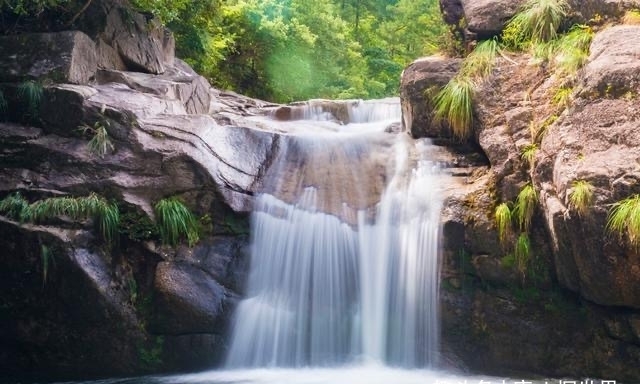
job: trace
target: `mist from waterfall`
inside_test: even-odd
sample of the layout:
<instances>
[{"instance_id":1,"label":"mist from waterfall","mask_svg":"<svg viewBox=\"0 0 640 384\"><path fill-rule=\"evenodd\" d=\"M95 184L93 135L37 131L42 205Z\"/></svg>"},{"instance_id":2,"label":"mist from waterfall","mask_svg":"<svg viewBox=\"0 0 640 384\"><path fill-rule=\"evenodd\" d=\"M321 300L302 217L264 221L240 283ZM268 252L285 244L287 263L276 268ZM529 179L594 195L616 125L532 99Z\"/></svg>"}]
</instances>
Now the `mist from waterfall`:
<instances>
[{"instance_id":1,"label":"mist from waterfall","mask_svg":"<svg viewBox=\"0 0 640 384\"><path fill-rule=\"evenodd\" d=\"M287 122L300 128L319 120L332 125L327 132L314 133L314 128L301 130L305 133L288 135L265 177L263 192L257 195L252 220L251 269L246 297L236 309L231 345L226 364L227 368L288 367L330 367L357 364L373 364L412 368L433 366L438 360L438 255L439 217L442 201L438 190L440 174L437 165L420 155L427 151L418 149L406 135L385 133L386 126L401 119L398 100L381 102L364 102L347 104L349 124L343 125L329 121L333 115L315 104L297 107L292 116L301 120Z\"/></svg>"}]
</instances>

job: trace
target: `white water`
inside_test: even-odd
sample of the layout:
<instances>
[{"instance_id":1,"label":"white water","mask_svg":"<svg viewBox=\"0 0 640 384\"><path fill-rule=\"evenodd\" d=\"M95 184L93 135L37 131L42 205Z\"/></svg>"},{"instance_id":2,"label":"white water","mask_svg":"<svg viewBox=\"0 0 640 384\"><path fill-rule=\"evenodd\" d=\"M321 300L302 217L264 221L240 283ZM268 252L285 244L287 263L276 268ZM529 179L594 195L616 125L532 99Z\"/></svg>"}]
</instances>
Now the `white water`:
<instances>
[{"instance_id":1,"label":"white water","mask_svg":"<svg viewBox=\"0 0 640 384\"><path fill-rule=\"evenodd\" d=\"M302 129L306 134L290 139L266 176L274 181L265 186L265 192L257 196L253 214L251 271L247 296L237 307L231 347L227 361L227 368L290 367L332 367L360 363L408 367L430 367L438 361L438 221L441 204L438 188L438 168L427 159L411 156L417 152L404 134L395 136L383 132L390 122L400 119L398 104L388 102L382 104L364 103L353 104L348 114L356 123L343 126L333 123L335 134L313 134L312 128ZM307 110L297 113L308 120L328 120L327 113L310 104ZM380 167L387 168L381 177L387 181L383 194L372 180ZM314 126L306 121L296 121L297 126Z\"/></svg>"}]
</instances>

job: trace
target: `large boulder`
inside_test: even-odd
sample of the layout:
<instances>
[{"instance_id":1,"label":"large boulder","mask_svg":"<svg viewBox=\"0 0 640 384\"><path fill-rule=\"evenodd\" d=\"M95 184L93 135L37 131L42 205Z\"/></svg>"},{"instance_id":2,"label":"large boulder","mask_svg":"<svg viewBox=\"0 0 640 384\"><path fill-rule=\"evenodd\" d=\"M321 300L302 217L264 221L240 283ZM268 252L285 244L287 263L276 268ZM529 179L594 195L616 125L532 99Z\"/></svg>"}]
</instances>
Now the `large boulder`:
<instances>
[{"instance_id":1,"label":"large boulder","mask_svg":"<svg viewBox=\"0 0 640 384\"><path fill-rule=\"evenodd\" d=\"M543 189L543 203L554 246L556 272L561 283L592 301L604 305L640 308L640 259L636 251L627 245L625 239L605 230L610 204L640 192L637 160L640 156L640 109L634 99L640 90L640 66L635 59L640 52L640 27L622 26L607 29L597 35L592 44L591 54L579 80L580 96L551 129L542 142L541 150L545 153L536 169L536 181ZM594 201L587 214L580 214L572 208L569 200L575 181L588 181L594 188Z\"/></svg>"},{"instance_id":2,"label":"large boulder","mask_svg":"<svg viewBox=\"0 0 640 384\"><path fill-rule=\"evenodd\" d=\"M525 1L525 0L506 1L502 0L461 0L462 3L467 29L477 35L479 39L484 39L499 35L506 24L516 13Z\"/></svg>"},{"instance_id":3,"label":"large boulder","mask_svg":"<svg viewBox=\"0 0 640 384\"><path fill-rule=\"evenodd\" d=\"M97 68L95 46L93 41L84 33L76 31L66 31L68 32L28 34L13 36L0 36L0 51L4 57L0 62L0 82L19 82L25 80L43 80L47 79L56 82L79 84L87 84L94 76Z\"/></svg>"},{"instance_id":4,"label":"large boulder","mask_svg":"<svg viewBox=\"0 0 640 384\"><path fill-rule=\"evenodd\" d=\"M187 263L175 262L162 262L157 265L154 283L154 310L151 331L155 333L173 335L219 333L223 328L219 322L224 309L227 294L225 289L208 274L202 270Z\"/></svg>"},{"instance_id":5,"label":"large boulder","mask_svg":"<svg viewBox=\"0 0 640 384\"><path fill-rule=\"evenodd\" d=\"M88 34L96 42L98 49L98 67L102 69L128 70L156 74L164 73L167 68L173 65L175 54L175 41L171 32L164 27L158 19L136 12L118 0L100 0L92 2L75 23L74 26Z\"/></svg>"},{"instance_id":6,"label":"large boulder","mask_svg":"<svg viewBox=\"0 0 640 384\"><path fill-rule=\"evenodd\" d=\"M447 84L449 80L455 76L459 70L461 59L455 59L433 56L419 59L410 64L402 73L400 93L404 128L415 138L425 137L449 140L453 137L450 128L446 123L434 121L434 105L433 98L441 88Z\"/></svg>"}]
</instances>

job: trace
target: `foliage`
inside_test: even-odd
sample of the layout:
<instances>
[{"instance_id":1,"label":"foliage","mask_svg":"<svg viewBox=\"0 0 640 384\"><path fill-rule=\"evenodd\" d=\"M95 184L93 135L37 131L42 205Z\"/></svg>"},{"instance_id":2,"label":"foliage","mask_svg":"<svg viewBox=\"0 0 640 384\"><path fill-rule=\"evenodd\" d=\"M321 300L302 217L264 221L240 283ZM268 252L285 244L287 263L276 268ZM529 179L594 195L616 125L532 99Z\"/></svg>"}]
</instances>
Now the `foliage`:
<instances>
[{"instance_id":1,"label":"foliage","mask_svg":"<svg viewBox=\"0 0 640 384\"><path fill-rule=\"evenodd\" d=\"M529 183L530 184L525 185L517 196L514 211L514 215L522 232L527 232L530 226L537 200L537 195L533 185Z\"/></svg>"},{"instance_id":2,"label":"foliage","mask_svg":"<svg viewBox=\"0 0 640 384\"><path fill-rule=\"evenodd\" d=\"M55 217L66 216L74 220L81 220L93 218L102 237L108 243L112 243L116 238L118 232L119 220L119 213L117 205L108 202L105 198L101 197L92 192L89 196L83 197L54 197L37 201L30 205L29 209L30 213L29 217L30 221L39 222L45 221Z\"/></svg>"},{"instance_id":3,"label":"foliage","mask_svg":"<svg viewBox=\"0 0 640 384\"><path fill-rule=\"evenodd\" d=\"M125 212L121 214L120 221L120 234L121 234L134 241L143 241L158 238L159 234L156 226L146 214L134 211Z\"/></svg>"},{"instance_id":4,"label":"foliage","mask_svg":"<svg viewBox=\"0 0 640 384\"><path fill-rule=\"evenodd\" d=\"M7 10L15 14L24 16L29 15L38 15L47 9L54 8L68 4L71 0L2 0L0 3L0 11L4 11Z\"/></svg>"},{"instance_id":5,"label":"foliage","mask_svg":"<svg viewBox=\"0 0 640 384\"><path fill-rule=\"evenodd\" d=\"M521 155L521 159L526 162L529 166L531 168L533 168L535 164L535 156L538 151L538 145L534 143L530 143L525 146L522 151Z\"/></svg>"},{"instance_id":6,"label":"foliage","mask_svg":"<svg viewBox=\"0 0 640 384\"><path fill-rule=\"evenodd\" d=\"M115 146L112 143L106 128L109 124L107 119L96 122L93 127L86 125L82 125L80 128L83 132L93 134L88 144L88 149L90 153L103 158L107 152L115 150Z\"/></svg>"},{"instance_id":7,"label":"foliage","mask_svg":"<svg viewBox=\"0 0 640 384\"><path fill-rule=\"evenodd\" d=\"M557 32L569 9L568 4L566 0L527 0L520 11L511 19L505 28L502 37L506 45L516 49L523 49L530 43L544 42L552 40L556 38Z\"/></svg>"},{"instance_id":8,"label":"foliage","mask_svg":"<svg viewBox=\"0 0 640 384\"><path fill-rule=\"evenodd\" d=\"M32 118L37 116L44 92L43 86L40 82L32 80L28 80L21 83L18 87L17 93L19 98L25 102L27 106L27 112Z\"/></svg>"},{"instance_id":9,"label":"foliage","mask_svg":"<svg viewBox=\"0 0 640 384\"><path fill-rule=\"evenodd\" d=\"M0 200L0 213L6 214L6 216L12 219L17 220L21 222L27 221L31 215L30 212L30 207L28 201L22 197L20 193L16 191L16 193L9 195L2 200Z\"/></svg>"},{"instance_id":10,"label":"foliage","mask_svg":"<svg viewBox=\"0 0 640 384\"><path fill-rule=\"evenodd\" d=\"M502 203L496 207L495 212L495 220L498 231L498 235L500 242L504 244L506 240L511 232L512 215L512 211L508 203Z\"/></svg>"},{"instance_id":11,"label":"foliage","mask_svg":"<svg viewBox=\"0 0 640 384\"><path fill-rule=\"evenodd\" d=\"M181 238L186 238L190 247L192 246L199 240L198 221L188 208L178 199L173 197L160 200L154 207L157 218L157 222L161 238L163 243L174 246L178 244Z\"/></svg>"},{"instance_id":12,"label":"foliage","mask_svg":"<svg viewBox=\"0 0 640 384\"><path fill-rule=\"evenodd\" d=\"M322 97L326 98L381 97L397 94L401 70L417 57L435 53L446 27L441 19L438 0L395 0L391 2L379 0L194 0L133 0L139 8L159 16L175 32L177 53L217 87L228 88L247 95L280 102Z\"/></svg>"},{"instance_id":13,"label":"foliage","mask_svg":"<svg viewBox=\"0 0 640 384\"><path fill-rule=\"evenodd\" d=\"M590 43L594 35L593 31L590 27L582 25L575 25L569 32L558 39L555 50L555 65L560 74L569 75L575 74L588 60Z\"/></svg>"},{"instance_id":14,"label":"foliage","mask_svg":"<svg viewBox=\"0 0 640 384\"><path fill-rule=\"evenodd\" d=\"M561 108L566 108L571 105L572 99L573 89L566 87L562 87L557 90L552 99L552 103L557 106Z\"/></svg>"},{"instance_id":15,"label":"foliage","mask_svg":"<svg viewBox=\"0 0 640 384\"><path fill-rule=\"evenodd\" d=\"M514 252L515 264L516 268L521 274L524 278L528 269L529 264L531 256L531 247L529 237L526 233L522 232L518 237L516 243Z\"/></svg>"},{"instance_id":16,"label":"foliage","mask_svg":"<svg viewBox=\"0 0 640 384\"><path fill-rule=\"evenodd\" d=\"M482 80L488 77L491 73L493 69L496 56L498 49L498 44L495 39L491 39L479 43L471 54L466 57L463 63L460 73L463 76L476 80Z\"/></svg>"},{"instance_id":17,"label":"foliage","mask_svg":"<svg viewBox=\"0 0 640 384\"><path fill-rule=\"evenodd\" d=\"M626 234L630 244L636 248L640 247L640 195L635 195L618 202L613 205L609 213L607 224L607 229L612 232L615 232L621 235Z\"/></svg>"},{"instance_id":18,"label":"foliage","mask_svg":"<svg viewBox=\"0 0 640 384\"><path fill-rule=\"evenodd\" d=\"M436 96L434 100L435 104L435 118L439 121L447 121L450 125L456 138L463 140L471 136L473 132L473 96L475 87L473 81L463 76L457 76L450 80L447 84Z\"/></svg>"},{"instance_id":19,"label":"foliage","mask_svg":"<svg viewBox=\"0 0 640 384\"><path fill-rule=\"evenodd\" d=\"M640 10L636 9L631 9L633 10L628 10L625 14L622 20L624 24L635 25L640 25Z\"/></svg>"},{"instance_id":20,"label":"foliage","mask_svg":"<svg viewBox=\"0 0 640 384\"><path fill-rule=\"evenodd\" d=\"M580 216L584 215L593 202L594 186L587 181L583 180L577 180L572 183L572 189L569 195L569 200L571 208L577 211Z\"/></svg>"}]
</instances>

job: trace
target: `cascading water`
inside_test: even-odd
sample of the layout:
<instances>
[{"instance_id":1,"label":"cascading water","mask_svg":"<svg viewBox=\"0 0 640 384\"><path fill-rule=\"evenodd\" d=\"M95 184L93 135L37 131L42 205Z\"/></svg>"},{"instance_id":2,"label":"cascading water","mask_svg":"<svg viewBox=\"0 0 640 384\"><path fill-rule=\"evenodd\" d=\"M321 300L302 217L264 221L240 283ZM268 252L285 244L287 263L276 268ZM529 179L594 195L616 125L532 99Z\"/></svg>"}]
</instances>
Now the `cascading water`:
<instances>
[{"instance_id":1,"label":"cascading water","mask_svg":"<svg viewBox=\"0 0 640 384\"><path fill-rule=\"evenodd\" d=\"M269 181L256 199L252 222L251 268L247 296L237 308L231 346L227 361L228 368L335 366L360 363L412 367L432 366L436 361L438 345L438 237L441 200L438 190L439 167L421 156L412 141L405 136L385 133L385 128L401 118L398 100L380 102L365 102L345 104L350 123L345 126L324 122L318 133L318 128L300 129L311 121L326 120L334 116L317 105L296 107L291 116L306 119L287 123L296 126L297 134L287 136L265 179Z\"/></svg>"}]
</instances>

